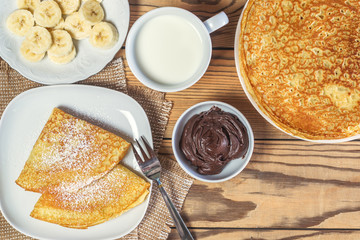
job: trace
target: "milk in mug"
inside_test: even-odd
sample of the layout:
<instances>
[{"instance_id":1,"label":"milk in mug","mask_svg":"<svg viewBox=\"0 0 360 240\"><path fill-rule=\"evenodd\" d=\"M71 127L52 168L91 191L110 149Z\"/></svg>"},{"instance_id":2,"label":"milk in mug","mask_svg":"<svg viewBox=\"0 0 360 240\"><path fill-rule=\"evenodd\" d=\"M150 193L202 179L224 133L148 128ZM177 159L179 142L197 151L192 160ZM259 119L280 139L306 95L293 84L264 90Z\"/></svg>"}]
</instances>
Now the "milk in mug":
<instances>
[{"instance_id":1,"label":"milk in mug","mask_svg":"<svg viewBox=\"0 0 360 240\"><path fill-rule=\"evenodd\" d=\"M162 15L153 18L147 22L142 26L136 39L135 48L136 50L135 55L140 67L145 75L151 79L160 83L172 85L183 82L191 78L199 68L201 64L203 56L203 49L201 36L193 25L186 19L182 17L173 15Z\"/></svg>"}]
</instances>

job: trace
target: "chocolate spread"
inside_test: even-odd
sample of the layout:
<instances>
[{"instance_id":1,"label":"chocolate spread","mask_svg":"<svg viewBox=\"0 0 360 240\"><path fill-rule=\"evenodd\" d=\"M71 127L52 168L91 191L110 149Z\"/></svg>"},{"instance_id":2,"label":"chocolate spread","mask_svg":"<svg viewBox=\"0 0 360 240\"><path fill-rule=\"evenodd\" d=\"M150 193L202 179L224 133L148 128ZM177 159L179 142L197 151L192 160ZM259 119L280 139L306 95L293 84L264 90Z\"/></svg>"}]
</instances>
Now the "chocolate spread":
<instances>
[{"instance_id":1,"label":"chocolate spread","mask_svg":"<svg viewBox=\"0 0 360 240\"><path fill-rule=\"evenodd\" d=\"M232 160L238 158L243 158L247 151L249 143L248 135L245 127L236 116L230 113L222 111L219 107L213 106L210 110L194 115L186 124L184 128L180 142L180 147L186 157L193 165L198 167L197 170L200 174L207 175L217 174L220 173L227 163Z\"/></svg>"}]
</instances>

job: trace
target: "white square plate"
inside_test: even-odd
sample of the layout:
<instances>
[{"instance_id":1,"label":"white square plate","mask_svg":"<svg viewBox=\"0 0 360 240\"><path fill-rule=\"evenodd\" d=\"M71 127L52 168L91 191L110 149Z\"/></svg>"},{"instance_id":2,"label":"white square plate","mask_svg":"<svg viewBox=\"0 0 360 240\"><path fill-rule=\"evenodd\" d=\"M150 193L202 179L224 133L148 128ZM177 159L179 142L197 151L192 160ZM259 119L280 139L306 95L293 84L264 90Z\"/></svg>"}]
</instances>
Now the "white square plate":
<instances>
[{"instance_id":1,"label":"white square plate","mask_svg":"<svg viewBox=\"0 0 360 240\"><path fill-rule=\"evenodd\" d=\"M97 239L114 239L125 235L134 229L141 221L146 211L149 201L149 196L142 204L114 219L87 229L75 229L67 228L35 219L29 215L41 194L24 190L15 183L41 131L49 117L54 107L58 107L80 118L88 121L121 136L128 141L144 135L152 145L151 130L147 116L139 104L133 99L127 95L116 91L104 88L82 85L58 85L56 86L49 86L32 89L21 94L14 99L5 110L0 122L0 204L3 215L12 226L21 232L32 237L42 239L84 239L88 240ZM121 163L143 176L137 164L131 149Z\"/></svg>"}]
</instances>

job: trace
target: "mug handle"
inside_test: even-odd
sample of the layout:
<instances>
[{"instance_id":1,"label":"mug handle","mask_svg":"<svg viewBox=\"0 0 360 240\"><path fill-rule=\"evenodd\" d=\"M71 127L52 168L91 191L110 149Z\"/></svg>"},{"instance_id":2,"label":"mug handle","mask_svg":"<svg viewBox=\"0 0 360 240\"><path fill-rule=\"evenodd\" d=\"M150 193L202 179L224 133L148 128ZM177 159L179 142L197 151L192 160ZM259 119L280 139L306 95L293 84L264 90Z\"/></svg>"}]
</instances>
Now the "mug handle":
<instances>
[{"instance_id":1,"label":"mug handle","mask_svg":"<svg viewBox=\"0 0 360 240\"><path fill-rule=\"evenodd\" d=\"M228 24L229 20L226 14L223 11L219 13L210 18L203 22L209 33L209 34Z\"/></svg>"}]
</instances>

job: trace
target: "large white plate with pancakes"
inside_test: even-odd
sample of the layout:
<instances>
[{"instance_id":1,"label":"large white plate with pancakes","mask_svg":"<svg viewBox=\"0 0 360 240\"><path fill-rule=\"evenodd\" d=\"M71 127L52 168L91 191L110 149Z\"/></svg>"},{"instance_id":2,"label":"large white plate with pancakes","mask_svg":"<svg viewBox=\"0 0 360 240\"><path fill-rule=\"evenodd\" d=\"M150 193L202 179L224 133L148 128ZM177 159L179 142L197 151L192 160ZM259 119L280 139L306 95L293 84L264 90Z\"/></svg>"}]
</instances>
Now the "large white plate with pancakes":
<instances>
[{"instance_id":1,"label":"large white plate with pancakes","mask_svg":"<svg viewBox=\"0 0 360 240\"><path fill-rule=\"evenodd\" d=\"M240 82L245 93L251 103L261 116L267 120L271 124L278 129L287 134L293 137L304 140L313 142L324 143L336 143L349 141L354 140L360 138L359 134L352 136L343 138L333 139L312 139L294 134L287 130L277 123L270 118L267 113L263 111L254 98L250 91L242 74L240 64L241 57L240 54L240 47L239 45L242 28L242 23L244 15L244 12L246 12L250 6L249 7L249 2L255 2L248 0L244 6L241 14L239 18L236 30L234 46L234 54L237 72Z\"/></svg>"},{"instance_id":2,"label":"large white plate with pancakes","mask_svg":"<svg viewBox=\"0 0 360 240\"><path fill-rule=\"evenodd\" d=\"M29 90L17 96L8 106L4 112L0 122L0 204L2 213L8 222L19 231L34 238L45 239L82 239L86 240L97 239L114 239L126 235L140 223L147 209L150 194L143 203L114 219L86 229L73 229L64 227L35 219L29 215L41 194L26 191L15 183L29 155L31 150L54 107L58 107L76 116L116 134L129 141L144 135L152 145L152 137L150 125L146 114L140 105L133 99L127 95L113 90L98 87L82 85L57 85L37 88ZM130 149L121 163L139 175L143 176Z\"/></svg>"},{"instance_id":3,"label":"large white plate with pancakes","mask_svg":"<svg viewBox=\"0 0 360 240\"><path fill-rule=\"evenodd\" d=\"M20 45L24 38L13 34L6 28L6 20L9 15L18 8L16 2L12 0L1 0L0 17L0 55L12 68L16 70L25 77L33 81L44 84L54 84L73 83L87 78L95 74L100 71L111 61L122 46L125 40L129 25L130 13L128 0L106 0L101 3L105 13L104 21L114 24L117 29L119 34L119 38L115 46L109 49L99 49L92 46L87 39L77 40L73 40L77 53L75 59L69 63L64 65L54 63L46 56L41 61L34 63L28 61L23 58L20 53Z\"/></svg>"}]
</instances>

